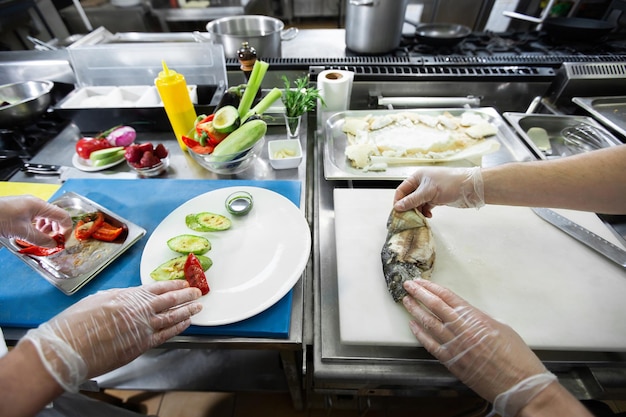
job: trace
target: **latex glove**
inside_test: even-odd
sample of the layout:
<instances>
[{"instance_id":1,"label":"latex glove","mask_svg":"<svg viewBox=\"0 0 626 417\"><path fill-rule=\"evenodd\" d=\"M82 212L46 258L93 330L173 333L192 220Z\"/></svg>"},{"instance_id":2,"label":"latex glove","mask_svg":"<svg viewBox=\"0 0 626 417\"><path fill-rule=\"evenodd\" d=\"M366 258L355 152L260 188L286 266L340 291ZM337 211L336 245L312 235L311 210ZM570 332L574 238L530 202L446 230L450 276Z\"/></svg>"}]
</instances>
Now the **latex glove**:
<instances>
[{"instance_id":1,"label":"latex glove","mask_svg":"<svg viewBox=\"0 0 626 417\"><path fill-rule=\"evenodd\" d=\"M58 244L50 237L57 234L63 234L68 239L73 227L71 218L67 211L33 196L23 195L23 196L0 197L0 235L6 238L20 238L38 246L49 247L54 247Z\"/></svg>"},{"instance_id":2,"label":"latex glove","mask_svg":"<svg viewBox=\"0 0 626 417\"><path fill-rule=\"evenodd\" d=\"M431 209L437 205L446 205L461 208L481 208L484 204L484 186L480 167L466 168L454 168L428 167L419 169L406 179L397 187L394 197L394 208L399 211L405 211L415 207L427 217L432 217Z\"/></svg>"},{"instance_id":3,"label":"latex glove","mask_svg":"<svg viewBox=\"0 0 626 417\"><path fill-rule=\"evenodd\" d=\"M409 295L404 297L403 304L416 320L410 322L410 328L416 337L428 351L438 359L460 380L482 397L494 404L494 411L504 417L513 417L540 392L557 379L554 375L548 372L539 359L511 327L497 321L471 305L451 291L427 280L405 281L404 286Z\"/></svg>"},{"instance_id":4,"label":"latex glove","mask_svg":"<svg viewBox=\"0 0 626 417\"><path fill-rule=\"evenodd\" d=\"M197 288L190 288L185 280L161 281L147 286L110 290L99 292L83 299L39 327L29 331L19 343L30 342L35 345L41 360L48 371L66 391L76 392L80 384L86 379L106 373L129 362L150 348L157 346L186 329L190 324L190 317L201 310L202 304L193 301L200 297L201 293Z\"/></svg>"}]
</instances>

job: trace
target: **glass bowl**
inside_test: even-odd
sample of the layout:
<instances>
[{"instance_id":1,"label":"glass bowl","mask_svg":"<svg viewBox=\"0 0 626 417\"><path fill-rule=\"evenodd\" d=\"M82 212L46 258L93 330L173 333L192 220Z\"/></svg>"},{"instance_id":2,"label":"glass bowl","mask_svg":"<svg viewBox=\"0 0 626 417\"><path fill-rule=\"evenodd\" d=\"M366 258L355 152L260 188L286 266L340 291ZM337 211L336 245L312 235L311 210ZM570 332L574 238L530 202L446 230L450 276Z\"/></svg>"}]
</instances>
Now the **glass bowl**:
<instances>
[{"instance_id":1,"label":"glass bowl","mask_svg":"<svg viewBox=\"0 0 626 417\"><path fill-rule=\"evenodd\" d=\"M137 173L139 177L147 178L150 177L156 177L164 173L168 169L169 165L169 156L161 159L159 163L151 167L145 168L138 168L132 165L131 163L127 161L127 165L135 172Z\"/></svg>"},{"instance_id":2,"label":"glass bowl","mask_svg":"<svg viewBox=\"0 0 626 417\"><path fill-rule=\"evenodd\" d=\"M195 152L190 148L188 148L188 152L194 160L204 168L216 174L235 174L243 171L249 167L262 151L265 140L265 136L255 143L252 147L232 155L223 155L216 159L212 154L200 154Z\"/></svg>"}]
</instances>

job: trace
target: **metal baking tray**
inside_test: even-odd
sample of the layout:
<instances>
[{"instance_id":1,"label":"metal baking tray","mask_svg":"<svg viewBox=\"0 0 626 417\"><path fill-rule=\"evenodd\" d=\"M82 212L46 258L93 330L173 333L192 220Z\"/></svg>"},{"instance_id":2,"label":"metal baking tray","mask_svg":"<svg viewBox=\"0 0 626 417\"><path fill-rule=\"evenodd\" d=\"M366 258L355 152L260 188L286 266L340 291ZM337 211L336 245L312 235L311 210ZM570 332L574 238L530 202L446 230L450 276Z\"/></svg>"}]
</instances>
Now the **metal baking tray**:
<instances>
[{"instance_id":1,"label":"metal baking tray","mask_svg":"<svg viewBox=\"0 0 626 417\"><path fill-rule=\"evenodd\" d=\"M599 123L591 117L585 116L562 115L540 114L533 114L510 112L506 112L502 115L513 127L518 134L532 151L540 159L555 159L583 152L581 149L568 145L563 139L561 133L564 128L571 127L584 123L595 127L604 133L610 145L619 145L621 142L610 133ZM552 150L550 153L543 152L529 136L526 132L533 127L542 128L547 132Z\"/></svg>"},{"instance_id":2,"label":"metal baking tray","mask_svg":"<svg viewBox=\"0 0 626 417\"><path fill-rule=\"evenodd\" d=\"M622 140L626 140L626 96L616 96L612 97L573 97L572 101L595 117L598 121L611 128L623 136Z\"/></svg>"},{"instance_id":3,"label":"metal baking tray","mask_svg":"<svg viewBox=\"0 0 626 417\"><path fill-rule=\"evenodd\" d=\"M326 179L331 180L403 180L415 171L416 165L389 166L385 171L364 171L351 166L345 155L345 149L347 145L347 135L341 130L346 117L363 117L369 115L377 116L386 114L412 112L434 116L447 112L455 116L459 116L463 113L468 112L478 113L499 129L495 138L501 145L499 150L482 156L482 166L492 166L508 162L536 160L536 158L509 127L495 108L487 107L473 109L459 108L414 109L398 110L363 110L347 111L334 114L326 121L324 132L324 174ZM429 163L429 165L446 166L475 166L471 161L463 160L462 161Z\"/></svg>"},{"instance_id":4,"label":"metal baking tray","mask_svg":"<svg viewBox=\"0 0 626 417\"><path fill-rule=\"evenodd\" d=\"M146 230L119 216L96 203L82 196L72 192L68 192L50 203L66 210L73 217L92 212L99 211L103 213L106 221L116 226L123 226L125 230L115 242L105 242L92 239L80 242L72 235L65 244L65 249L59 253L46 257L31 256L18 253L19 248L14 239L0 238L1 243L9 250L53 285L67 295L71 295L91 280L142 237L146 232Z\"/></svg>"}]
</instances>

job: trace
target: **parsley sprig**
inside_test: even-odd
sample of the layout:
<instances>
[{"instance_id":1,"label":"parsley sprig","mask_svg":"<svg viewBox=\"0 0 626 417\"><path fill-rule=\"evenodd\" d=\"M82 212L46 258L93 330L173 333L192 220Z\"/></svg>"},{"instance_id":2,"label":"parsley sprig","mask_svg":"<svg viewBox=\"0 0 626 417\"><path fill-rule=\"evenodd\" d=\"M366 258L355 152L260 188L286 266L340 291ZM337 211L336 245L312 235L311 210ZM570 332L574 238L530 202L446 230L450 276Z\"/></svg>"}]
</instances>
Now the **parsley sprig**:
<instances>
[{"instance_id":1,"label":"parsley sprig","mask_svg":"<svg viewBox=\"0 0 626 417\"><path fill-rule=\"evenodd\" d=\"M282 97L282 101L285 107L287 117L295 117L300 116L313 109L317 106L317 100L319 99L323 105L325 105L324 101L320 94L320 91L316 88L308 86L309 82L308 77L304 76L296 79L294 82L295 88L292 88L289 80L284 74L282 77L285 87L285 91Z\"/></svg>"}]
</instances>

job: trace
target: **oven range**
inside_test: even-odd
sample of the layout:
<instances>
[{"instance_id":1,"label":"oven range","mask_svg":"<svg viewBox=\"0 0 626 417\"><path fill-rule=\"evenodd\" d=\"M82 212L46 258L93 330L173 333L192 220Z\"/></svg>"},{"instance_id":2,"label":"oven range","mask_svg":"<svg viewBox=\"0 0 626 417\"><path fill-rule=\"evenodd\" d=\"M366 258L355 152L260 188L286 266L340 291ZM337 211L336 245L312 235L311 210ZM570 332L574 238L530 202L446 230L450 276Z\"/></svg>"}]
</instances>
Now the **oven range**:
<instances>
[{"instance_id":1,"label":"oven range","mask_svg":"<svg viewBox=\"0 0 626 417\"><path fill-rule=\"evenodd\" d=\"M411 36L403 36L399 47L390 54L394 56L423 57L435 56L443 58L433 60L433 62L466 63L495 63L500 60L508 62L520 60L526 63L533 62L541 64L543 59L547 65L553 62L583 62L597 56L601 56L604 61L619 61L626 60L626 35L616 35L612 37L608 37L601 42L588 42L555 40L544 32L532 31L530 32L474 32L456 44L447 46L439 46L421 42Z\"/></svg>"}]
</instances>

